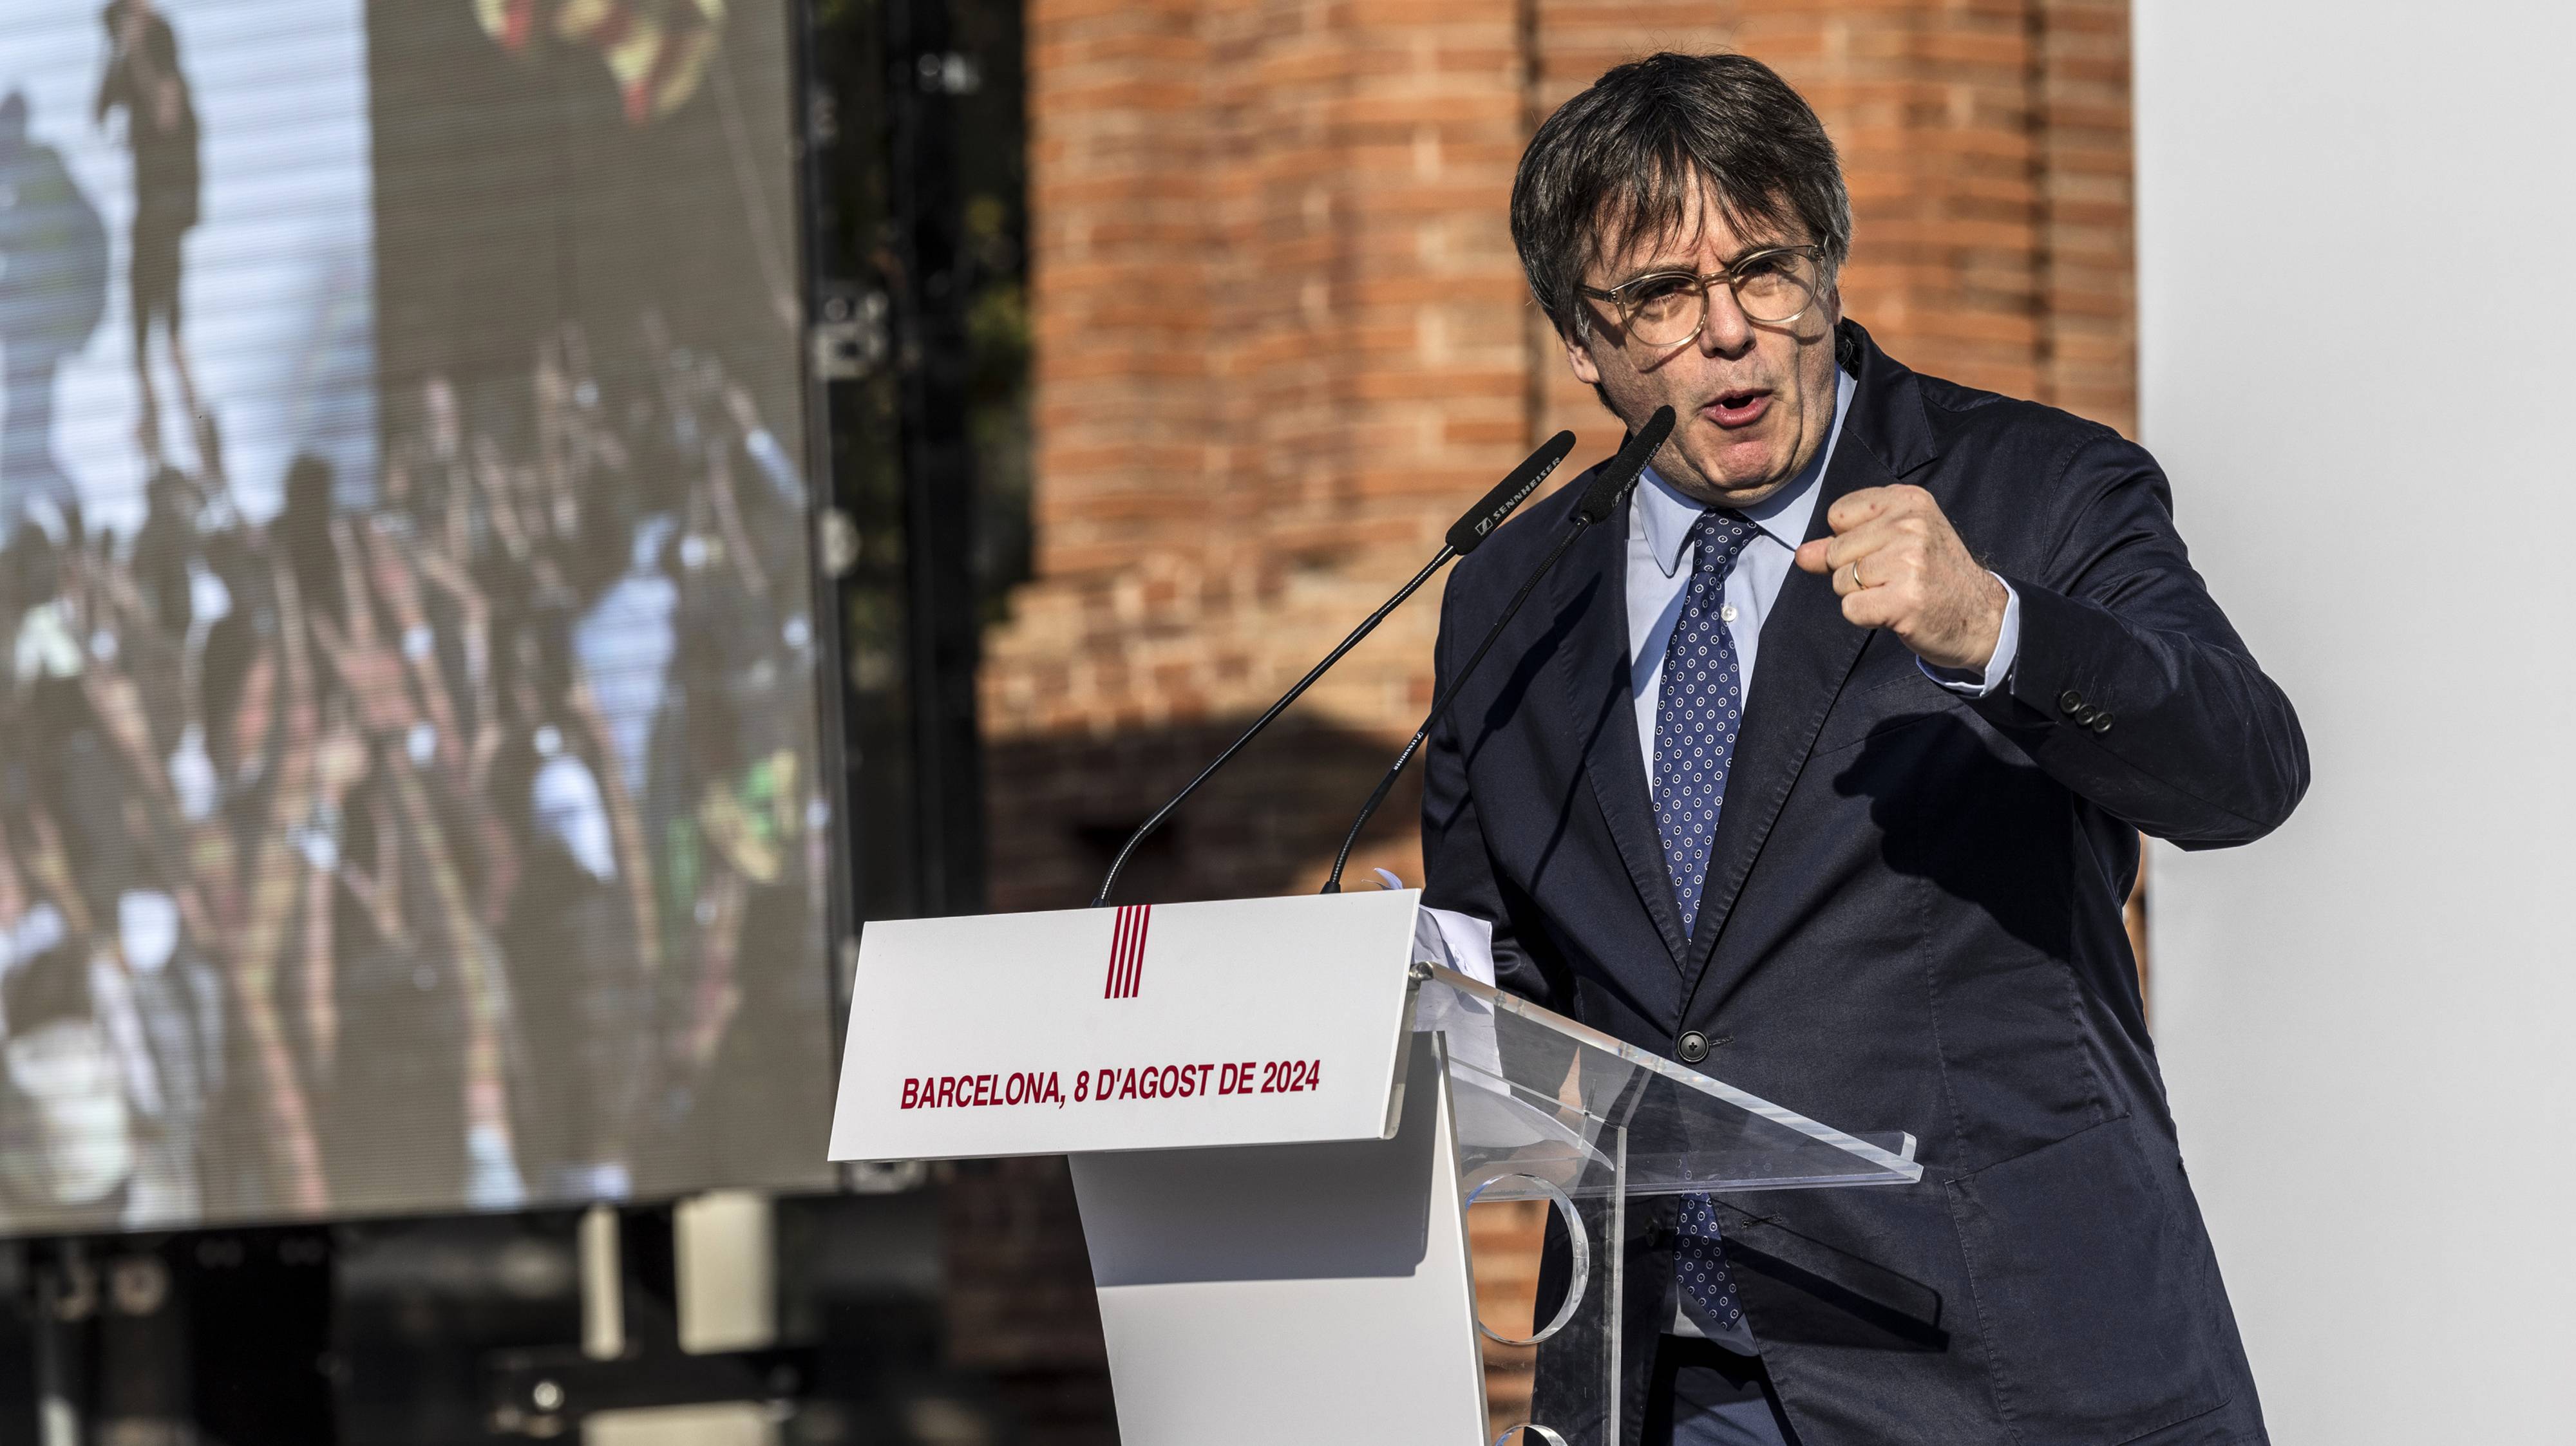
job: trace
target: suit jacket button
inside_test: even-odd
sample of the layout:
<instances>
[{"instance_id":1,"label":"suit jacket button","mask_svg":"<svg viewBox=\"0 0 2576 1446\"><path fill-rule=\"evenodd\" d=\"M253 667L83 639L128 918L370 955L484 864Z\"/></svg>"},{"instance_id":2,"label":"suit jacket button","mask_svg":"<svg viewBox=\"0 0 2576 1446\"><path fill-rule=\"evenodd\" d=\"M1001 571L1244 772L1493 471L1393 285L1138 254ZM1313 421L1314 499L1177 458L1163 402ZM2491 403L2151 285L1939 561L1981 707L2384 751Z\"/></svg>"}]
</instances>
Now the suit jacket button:
<instances>
[{"instance_id":1,"label":"suit jacket button","mask_svg":"<svg viewBox=\"0 0 2576 1446\"><path fill-rule=\"evenodd\" d=\"M2062 692L2058 700L2061 712L2072 715L2082 708L2084 701L2080 693L2072 688Z\"/></svg>"},{"instance_id":2,"label":"suit jacket button","mask_svg":"<svg viewBox=\"0 0 2576 1446\"><path fill-rule=\"evenodd\" d=\"M2107 733L2113 725L2114 715L2108 711L2101 711L2094 716L2088 725L2097 735Z\"/></svg>"},{"instance_id":3,"label":"suit jacket button","mask_svg":"<svg viewBox=\"0 0 2576 1446\"><path fill-rule=\"evenodd\" d=\"M2088 705L2080 707L2074 711L2073 718L2078 726L2090 727L2098 716L2100 711Z\"/></svg>"},{"instance_id":4,"label":"suit jacket button","mask_svg":"<svg viewBox=\"0 0 2576 1446\"><path fill-rule=\"evenodd\" d=\"M1709 1051L1709 1044L1704 1034L1695 1030L1682 1033L1677 1042L1677 1055L1683 1062L1695 1064L1705 1059Z\"/></svg>"}]
</instances>

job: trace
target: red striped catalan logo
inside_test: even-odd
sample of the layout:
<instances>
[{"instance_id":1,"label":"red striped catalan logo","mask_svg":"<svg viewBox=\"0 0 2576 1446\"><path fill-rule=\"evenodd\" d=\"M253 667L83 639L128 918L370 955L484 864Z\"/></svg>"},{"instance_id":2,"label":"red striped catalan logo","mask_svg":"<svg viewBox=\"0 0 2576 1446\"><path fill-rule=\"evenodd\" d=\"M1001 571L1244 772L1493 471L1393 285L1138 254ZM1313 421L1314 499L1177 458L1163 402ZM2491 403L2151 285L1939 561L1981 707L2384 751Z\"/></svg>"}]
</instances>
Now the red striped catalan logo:
<instances>
[{"instance_id":1,"label":"red striped catalan logo","mask_svg":"<svg viewBox=\"0 0 2576 1446\"><path fill-rule=\"evenodd\" d=\"M1139 991L1151 909L1151 905L1130 905L1117 908L1104 997L1110 999L1135 998Z\"/></svg>"}]
</instances>

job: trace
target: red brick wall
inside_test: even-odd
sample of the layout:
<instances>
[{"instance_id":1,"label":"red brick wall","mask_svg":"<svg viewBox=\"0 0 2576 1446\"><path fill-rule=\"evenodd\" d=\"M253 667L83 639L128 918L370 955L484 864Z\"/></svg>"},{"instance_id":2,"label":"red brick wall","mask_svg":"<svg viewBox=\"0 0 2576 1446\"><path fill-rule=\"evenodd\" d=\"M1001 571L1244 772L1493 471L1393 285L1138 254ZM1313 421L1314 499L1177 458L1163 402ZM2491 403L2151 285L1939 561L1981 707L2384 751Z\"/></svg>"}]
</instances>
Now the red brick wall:
<instances>
[{"instance_id":1,"label":"red brick wall","mask_svg":"<svg viewBox=\"0 0 2576 1446\"><path fill-rule=\"evenodd\" d=\"M1201 726L1256 712L1429 553L1452 514L1518 456L1528 425L1521 289L1499 210L1524 127L1512 13L1507 5L1099 4L1042 0L1031 10L1033 291L1037 349L1038 580L1020 593L1011 624L992 637L983 698L1000 798L1016 813L996 820L995 905L1032 904L1081 894L1097 855L1039 820L1101 832L1132 820L1215 740ZM1300 713L1310 727L1289 751L1332 755L1335 799L1350 799L1428 697L1422 671L1435 614L1428 596L1335 670ZM1181 823L1189 864L1164 885L1179 894L1289 888L1312 874L1313 830L1241 825L1244 812L1326 817L1328 786L1302 765L1283 777L1247 777Z\"/></svg>"},{"instance_id":2,"label":"red brick wall","mask_svg":"<svg viewBox=\"0 0 2576 1446\"><path fill-rule=\"evenodd\" d=\"M1619 428L1567 374L1556 341L1530 305L1508 239L1505 205L1519 150L1539 117L1614 63L1656 49L1740 48L1775 65L1814 102L1843 152L1857 218L1845 309L1918 369L2064 405L2127 429L2134 419L2126 0L1706 0L1661 5L1585 0L1031 0L1029 12L1037 571L989 642L981 695L992 770L993 907L1064 906L1087 897L1110 845L1427 556L1452 516L1547 432L1575 427L1581 464L1610 451ZM1435 596L1426 593L1351 657L1131 870L1129 897L1168 899L1311 889L1351 809L1426 706ZM1421 871L1408 791L1391 804L1363 854L1417 882Z\"/></svg>"}]
</instances>

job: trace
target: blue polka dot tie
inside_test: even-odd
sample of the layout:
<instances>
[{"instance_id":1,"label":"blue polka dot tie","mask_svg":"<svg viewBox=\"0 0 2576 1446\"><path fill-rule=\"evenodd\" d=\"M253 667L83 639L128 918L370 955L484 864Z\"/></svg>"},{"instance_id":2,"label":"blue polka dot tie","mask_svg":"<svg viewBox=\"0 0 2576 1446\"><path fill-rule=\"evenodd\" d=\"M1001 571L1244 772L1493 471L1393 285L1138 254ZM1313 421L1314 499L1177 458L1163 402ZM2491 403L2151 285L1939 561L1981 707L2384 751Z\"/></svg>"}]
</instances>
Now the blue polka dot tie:
<instances>
[{"instance_id":1,"label":"blue polka dot tie","mask_svg":"<svg viewBox=\"0 0 2576 1446\"><path fill-rule=\"evenodd\" d=\"M1694 523L1690 537L1695 549L1691 581L1664 657L1656 719L1655 800L1659 829L1685 936L1694 931L1742 714L1740 670L1724 607L1725 578L1758 528L1730 510L1708 510ZM1677 1279L1692 1319L1709 1335L1732 1334L1743 1316L1727 1269L1712 1201L1705 1195L1682 1196L1675 1245Z\"/></svg>"},{"instance_id":2,"label":"blue polka dot tie","mask_svg":"<svg viewBox=\"0 0 2576 1446\"><path fill-rule=\"evenodd\" d=\"M1759 529L1734 511L1704 511L1689 533L1696 552L1687 594L1664 657L1655 727L1655 807L1665 856L1686 937L1694 927L1741 716L1742 702L1737 655L1723 612L1726 575Z\"/></svg>"},{"instance_id":3,"label":"blue polka dot tie","mask_svg":"<svg viewBox=\"0 0 2576 1446\"><path fill-rule=\"evenodd\" d=\"M1685 1299L1685 1308L1703 1332L1713 1337L1735 1334L1743 1318L1725 1259L1711 1197L1701 1193L1680 1197L1681 1214L1675 1240L1676 1275Z\"/></svg>"}]
</instances>

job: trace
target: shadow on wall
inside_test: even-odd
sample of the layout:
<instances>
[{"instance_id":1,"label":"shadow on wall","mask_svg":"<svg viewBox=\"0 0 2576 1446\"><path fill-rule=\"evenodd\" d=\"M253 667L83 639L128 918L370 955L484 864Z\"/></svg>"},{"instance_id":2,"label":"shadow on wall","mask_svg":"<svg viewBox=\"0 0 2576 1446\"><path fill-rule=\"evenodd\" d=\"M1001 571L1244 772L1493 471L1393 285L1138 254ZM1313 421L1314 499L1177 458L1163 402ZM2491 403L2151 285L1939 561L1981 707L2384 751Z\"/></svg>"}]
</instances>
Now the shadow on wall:
<instances>
[{"instance_id":1,"label":"shadow on wall","mask_svg":"<svg viewBox=\"0 0 2576 1446\"><path fill-rule=\"evenodd\" d=\"M1169 902L1310 892L1320 886L1352 818L1400 747L1401 739L1288 717L1272 727L1187 802L1129 861L1115 895L1120 902ZM1110 861L1131 831L1249 725L1249 716L1205 723L1120 729L1106 733L989 740L986 749L990 847L989 906L994 912L1076 907L1088 903ZM1369 887L1371 866L1389 867L1413 887L1423 882L1418 830L1420 792L1418 759L1365 831L1344 879L1347 887Z\"/></svg>"},{"instance_id":2,"label":"shadow on wall","mask_svg":"<svg viewBox=\"0 0 2576 1446\"><path fill-rule=\"evenodd\" d=\"M986 1378L1016 1428L1003 1439L1012 1446L1114 1446L1118 1439L1110 1377L1088 1256L1063 1156L944 1162L935 1166L943 1243L942 1297L948 1367Z\"/></svg>"}]
</instances>

